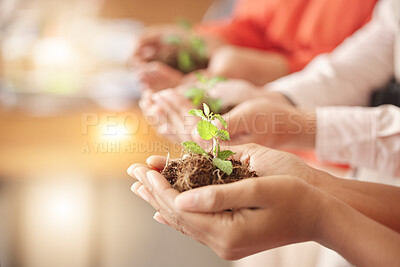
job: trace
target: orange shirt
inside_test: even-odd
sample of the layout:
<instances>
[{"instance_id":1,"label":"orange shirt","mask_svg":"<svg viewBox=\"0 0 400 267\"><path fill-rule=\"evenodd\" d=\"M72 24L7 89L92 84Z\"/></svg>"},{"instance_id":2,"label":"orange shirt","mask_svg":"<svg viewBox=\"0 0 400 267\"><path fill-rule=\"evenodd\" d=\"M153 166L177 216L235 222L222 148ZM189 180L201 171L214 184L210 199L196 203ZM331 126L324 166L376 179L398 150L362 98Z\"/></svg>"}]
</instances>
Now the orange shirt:
<instances>
[{"instance_id":1,"label":"orange shirt","mask_svg":"<svg viewBox=\"0 0 400 267\"><path fill-rule=\"evenodd\" d=\"M378 0L239 0L236 5L232 22L217 22L207 23L199 27L199 31L205 34L217 35L234 45L259 49L279 53L287 58L291 72L300 70L318 54L331 51L345 39L370 20L374 6Z\"/></svg>"}]
</instances>

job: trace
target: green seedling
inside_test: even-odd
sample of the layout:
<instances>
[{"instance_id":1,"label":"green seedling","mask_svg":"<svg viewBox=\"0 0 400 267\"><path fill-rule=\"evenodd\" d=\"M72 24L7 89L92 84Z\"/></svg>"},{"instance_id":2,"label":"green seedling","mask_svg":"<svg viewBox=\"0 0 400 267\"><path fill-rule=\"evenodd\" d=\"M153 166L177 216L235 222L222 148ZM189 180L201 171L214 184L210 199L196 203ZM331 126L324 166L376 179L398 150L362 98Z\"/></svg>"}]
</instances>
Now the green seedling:
<instances>
[{"instance_id":1,"label":"green seedling","mask_svg":"<svg viewBox=\"0 0 400 267\"><path fill-rule=\"evenodd\" d=\"M208 105L204 103L203 106L204 111L199 109L193 109L188 113L191 115L196 116L201 118L201 121L198 122L197 127L198 132L201 138L205 140L212 140L213 144L212 153L212 161L214 165L220 170L228 175L232 173L233 169L232 162L226 159L235 154L235 153L229 150L221 150L219 142L220 140L225 141L231 140L230 139L229 133L224 129L220 129L212 123L215 119L219 120L222 125L226 130L227 126L227 122L218 114L213 113L210 109ZM200 145L193 141L187 141L182 144L186 150L192 153L196 154L200 154L205 156L211 159L210 154L203 149Z\"/></svg>"},{"instance_id":2,"label":"green seedling","mask_svg":"<svg viewBox=\"0 0 400 267\"><path fill-rule=\"evenodd\" d=\"M210 108L211 112L218 113L222 110L222 103L221 99L216 99L209 96L209 90L211 89L218 83L226 80L225 78L217 76L216 77L208 78L200 73L196 73L197 78L201 86L191 88L185 92L185 96L191 100L193 105L197 107L200 107L202 103L206 103Z\"/></svg>"},{"instance_id":3,"label":"green seedling","mask_svg":"<svg viewBox=\"0 0 400 267\"><path fill-rule=\"evenodd\" d=\"M164 39L164 43L175 46L177 50L177 68L185 73L189 73L195 70L198 64L203 65L208 61L206 53L206 46L204 40L195 35L193 31L193 24L189 21L181 19L177 23L181 28L185 30L187 38L182 38L174 35L168 36Z\"/></svg>"}]
</instances>

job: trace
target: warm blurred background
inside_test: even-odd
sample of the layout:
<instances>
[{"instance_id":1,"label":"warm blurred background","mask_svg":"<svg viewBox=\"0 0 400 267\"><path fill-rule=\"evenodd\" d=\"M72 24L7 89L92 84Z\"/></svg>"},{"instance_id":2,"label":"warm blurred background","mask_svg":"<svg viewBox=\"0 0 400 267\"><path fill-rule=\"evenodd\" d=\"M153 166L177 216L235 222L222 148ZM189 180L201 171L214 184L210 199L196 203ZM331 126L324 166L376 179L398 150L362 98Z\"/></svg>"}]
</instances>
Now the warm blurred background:
<instances>
[{"instance_id":1,"label":"warm blurred background","mask_svg":"<svg viewBox=\"0 0 400 267\"><path fill-rule=\"evenodd\" d=\"M129 191L133 181L126 173L127 167L134 162L143 162L151 154L166 154L167 148L175 154L179 149L156 135L138 110L137 104L141 87L125 65L135 45L135 40L144 25L172 22L180 15L195 22L202 20L208 10L207 17L216 16L211 5L215 1L161 0L0 0L0 267L132 267L229 266L209 249L153 221L153 209Z\"/></svg>"}]
</instances>

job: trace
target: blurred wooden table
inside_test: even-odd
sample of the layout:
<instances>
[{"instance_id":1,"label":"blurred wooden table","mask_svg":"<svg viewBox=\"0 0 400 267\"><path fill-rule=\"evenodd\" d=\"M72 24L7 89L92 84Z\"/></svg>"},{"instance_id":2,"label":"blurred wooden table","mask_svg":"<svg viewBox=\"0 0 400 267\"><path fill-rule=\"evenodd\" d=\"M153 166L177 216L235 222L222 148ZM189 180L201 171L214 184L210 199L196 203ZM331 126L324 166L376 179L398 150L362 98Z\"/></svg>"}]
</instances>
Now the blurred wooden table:
<instances>
[{"instance_id":1,"label":"blurred wooden table","mask_svg":"<svg viewBox=\"0 0 400 267\"><path fill-rule=\"evenodd\" d=\"M192 0L145 0L147 1L139 0L105 0L100 12L100 16L108 18L134 18L147 24L172 23L179 17L183 17L189 19L194 22L200 21L208 8L214 0L204 0L200 1Z\"/></svg>"},{"instance_id":2,"label":"blurred wooden table","mask_svg":"<svg viewBox=\"0 0 400 267\"><path fill-rule=\"evenodd\" d=\"M126 168L135 162L144 162L147 157L153 154L166 155L166 146L173 150L175 146L164 139L157 136L142 116L139 107L126 112L107 112L93 105L50 117L34 117L22 112L0 110L0 177L26 177L36 176L46 173L54 174L58 172L72 173L78 171L94 175L126 175Z\"/></svg>"}]
</instances>

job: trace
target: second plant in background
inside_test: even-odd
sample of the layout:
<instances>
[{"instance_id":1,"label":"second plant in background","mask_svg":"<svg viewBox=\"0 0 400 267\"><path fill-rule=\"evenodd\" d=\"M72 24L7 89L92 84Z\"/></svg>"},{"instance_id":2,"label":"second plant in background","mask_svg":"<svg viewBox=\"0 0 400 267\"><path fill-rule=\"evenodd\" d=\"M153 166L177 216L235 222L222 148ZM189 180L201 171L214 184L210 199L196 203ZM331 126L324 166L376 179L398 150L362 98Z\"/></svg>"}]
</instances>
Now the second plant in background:
<instances>
[{"instance_id":1,"label":"second plant in background","mask_svg":"<svg viewBox=\"0 0 400 267\"><path fill-rule=\"evenodd\" d=\"M209 60L206 51L205 41L194 33L192 23L185 20L180 20L178 23L184 30L186 34L183 36L176 36L174 35L166 36L163 41L165 45L157 54L154 60L161 61L185 74L201 69L207 68Z\"/></svg>"},{"instance_id":2,"label":"second plant in background","mask_svg":"<svg viewBox=\"0 0 400 267\"><path fill-rule=\"evenodd\" d=\"M209 78L204 75L200 73L196 73L197 78L200 85L192 87L185 92L185 96L190 99L191 99L192 103L195 107L201 108L203 104L207 104L212 112L217 113L226 113L222 111L222 100L220 99L212 98L208 92L218 83L227 79L218 76L216 77Z\"/></svg>"}]
</instances>

